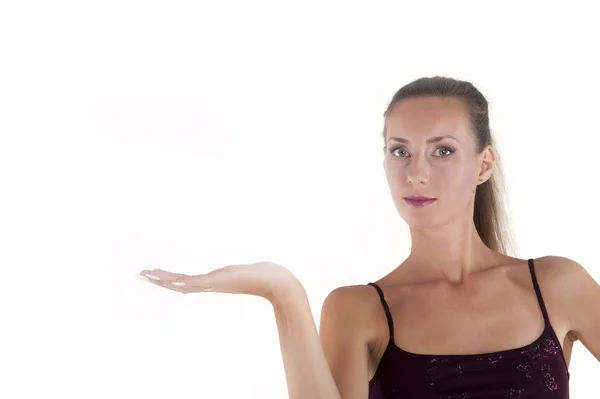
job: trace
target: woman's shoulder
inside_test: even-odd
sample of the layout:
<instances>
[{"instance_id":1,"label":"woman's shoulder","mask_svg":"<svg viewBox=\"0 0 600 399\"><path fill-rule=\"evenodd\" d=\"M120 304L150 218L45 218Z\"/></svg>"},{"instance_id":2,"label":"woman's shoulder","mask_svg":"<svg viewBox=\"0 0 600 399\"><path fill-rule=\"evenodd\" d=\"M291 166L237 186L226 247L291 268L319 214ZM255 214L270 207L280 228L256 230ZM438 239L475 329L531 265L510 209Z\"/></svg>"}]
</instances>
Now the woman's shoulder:
<instances>
[{"instance_id":1,"label":"woman's shoulder","mask_svg":"<svg viewBox=\"0 0 600 399\"><path fill-rule=\"evenodd\" d=\"M571 259L563 256L547 255L533 259L534 271L535 276L545 301L563 296L576 287L578 282L585 278L586 272L582 265ZM508 261L501 266L508 276L518 282L525 287L531 287L531 277L527 267L528 259L511 258L507 257Z\"/></svg>"},{"instance_id":2,"label":"woman's shoulder","mask_svg":"<svg viewBox=\"0 0 600 399\"><path fill-rule=\"evenodd\" d=\"M600 307L600 292L598 283L580 263L568 257L549 255L534 260L537 280L545 303L562 314L569 323L570 336L573 341L579 338L572 330L577 330L578 325L584 324L579 320L587 320L592 317L597 318L598 312L592 309Z\"/></svg>"},{"instance_id":3,"label":"woman's shoulder","mask_svg":"<svg viewBox=\"0 0 600 399\"><path fill-rule=\"evenodd\" d=\"M345 310L354 314L359 314L363 311L368 311L374 304L379 302L378 294L375 288L367 284L359 284L355 285L350 285L340 286L332 290L326 297L325 302L335 306L341 310Z\"/></svg>"},{"instance_id":4,"label":"woman's shoulder","mask_svg":"<svg viewBox=\"0 0 600 399\"><path fill-rule=\"evenodd\" d=\"M327 296L323 304L323 309L328 308L336 313L347 322L356 328L361 330L361 334L370 342L381 334L377 327L381 325L379 318L385 319L382 304L376 288L365 283L365 284L350 285L340 286L332 290Z\"/></svg>"},{"instance_id":5,"label":"woman's shoulder","mask_svg":"<svg viewBox=\"0 0 600 399\"><path fill-rule=\"evenodd\" d=\"M550 286L555 290L563 291L572 289L581 279L586 279L587 272L581 264L574 260L564 256L548 255L538 258L534 258L534 266L537 279L540 284L544 283L546 286Z\"/></svg>"}]
</instances>

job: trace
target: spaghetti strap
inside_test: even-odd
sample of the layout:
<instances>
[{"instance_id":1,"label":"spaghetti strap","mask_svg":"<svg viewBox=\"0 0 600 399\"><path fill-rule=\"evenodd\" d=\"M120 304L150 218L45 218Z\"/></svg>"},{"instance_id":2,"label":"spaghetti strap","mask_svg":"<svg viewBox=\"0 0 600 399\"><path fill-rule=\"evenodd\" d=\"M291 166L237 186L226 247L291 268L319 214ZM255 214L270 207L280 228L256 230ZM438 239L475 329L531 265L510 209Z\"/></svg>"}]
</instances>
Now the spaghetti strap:
<instances>
[{"instance_id":1,"label":"spaghetti strap","mask_svg":"<svg viewBox=\"0 0 600 399\"><path fill-rule=\"evenodd\" d=\"M543 258L537 259L537 277L533 259L523 258L513 265L519 270L509 266L510 274L518 273L518 286L514 286L523 295L521 306L531 306L534 312L535 330L540 328L539 323L545 323L544 329L533 342L523 346L483 353L481 351L443 354L439 351L422 353L405 351L401 346L392 344L393 334L390 306L401 305L401 298L395 298L394 286L384 284L390 304L386 303L382 289L376 283L368 283L376 288L386 313L391 333L390 342L383 352L368 383L368 393L364 399L403 398L448 398L452 397L493 398L523 397L569 399L569 383L570 375L561 346L552 327L548 321L552 306L553 285L546 286L548 271ZM378 338L385 340L383 322L379 319ZM450 304L440 303L450 317L455 309ZM373 295L369 307L379 307ZM531 280L527 279L527 263L529 267ZM528 283L524 288L526 292L521 291L522 283ZM532 323L524 323L529 325L528 330L534 329ZM510 275L508 281L513 282L515 276ZM540 309L541 311L544 320L539 321ZM534 296L539 299L536 308ZM544 303L542 291L548 302ZM525 328L522 323L514 326ZM397 321L399 316L394 307ZM480 334L486 333L482 327ZM403 323L397 324L400 330Z\"/></svg>"},{"instance_id":2,"label":"spaghetti strap","mask_svg":"<svg viewBox=\"0 0 600 399\"><path fill-rule=\"evenodd\" d=\"M542 297L541 291L538 283L534 268L534 263L531 257L528 262L533 284L544 319L545 323L545 331L548 330L550 334L556 345L560 348L559 352L561 357L563 360L567 374L569 380L570 378L570 373L568 369L568 365L561 345L559 340L550 322L546 307Z\"/></svg>"},{"instance_id":3,"label":"spaghetti strap","mask_svg":"<svg viewBox=\"0 0 600 399\"><path fill-rule=\"evenodd\" d=\"M533 284L536 294L546 325L546 327L550 325L550 322L546 307L542 297L541 291L537 280L534 268L534 263L531 257L528 261L530 271Z\"/></svg>"},{"instance_id":4,"label":"spaghetti strap","mask_svg":"<svg viewBox=\"0 0 600 399\"><path fill-rule=\"evenodd\" d=\"M394 342L394 334L393 321L389 307L386 301L385 300L383 292L381 288L375 283L368 283L368 285L375 287L378 292L379 295L386 314L387 319L389 328L389 332L390 336L389 344L393 344Z\"/></svg>"}]
</instances>

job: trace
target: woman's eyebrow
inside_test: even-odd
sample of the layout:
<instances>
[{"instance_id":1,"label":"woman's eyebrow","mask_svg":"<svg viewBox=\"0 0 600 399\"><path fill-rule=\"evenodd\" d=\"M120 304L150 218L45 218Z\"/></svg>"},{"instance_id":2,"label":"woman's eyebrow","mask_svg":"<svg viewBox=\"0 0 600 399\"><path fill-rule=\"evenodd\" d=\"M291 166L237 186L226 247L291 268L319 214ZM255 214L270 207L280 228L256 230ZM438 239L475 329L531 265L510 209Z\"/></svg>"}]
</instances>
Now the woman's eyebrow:
<instances>
[{"instance_id":1,"label":"woman's eyebrow","mask_svg":"<svg viewBox=\"0 0 600 399\"><path fill-rule=\"evenodd\" d=\"M453 136L449 135L442 135L444 136L439 136L433 137L427 140L426 142L427 144L436 143L441 141L446 138L454 139L458 142L461 142ZM389 137L388 141L392 140L398 142L407 144L411 142L410 141L404 138L398 137Z\"/></svg>"}]
</instances>

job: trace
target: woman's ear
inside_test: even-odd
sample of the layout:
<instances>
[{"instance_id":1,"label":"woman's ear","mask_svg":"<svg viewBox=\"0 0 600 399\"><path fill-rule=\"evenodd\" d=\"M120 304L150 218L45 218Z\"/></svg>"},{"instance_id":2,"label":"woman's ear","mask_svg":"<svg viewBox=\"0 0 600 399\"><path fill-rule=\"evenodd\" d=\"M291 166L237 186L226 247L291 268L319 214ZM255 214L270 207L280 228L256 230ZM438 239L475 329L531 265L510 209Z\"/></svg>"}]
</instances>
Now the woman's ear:
<instances>
[{"instance_id":1,"label":"woman's ear","mask_svg":"<svg viewBox=\"0 0 600 399\"><path fill-rule=\"evenodd\" d=\"M493 148L491 145L487 145L478 157L480 166L479 171L478 178L479 184L486 182L492 175L496 159L495 153Z\"/></svg>"}]
</instances>

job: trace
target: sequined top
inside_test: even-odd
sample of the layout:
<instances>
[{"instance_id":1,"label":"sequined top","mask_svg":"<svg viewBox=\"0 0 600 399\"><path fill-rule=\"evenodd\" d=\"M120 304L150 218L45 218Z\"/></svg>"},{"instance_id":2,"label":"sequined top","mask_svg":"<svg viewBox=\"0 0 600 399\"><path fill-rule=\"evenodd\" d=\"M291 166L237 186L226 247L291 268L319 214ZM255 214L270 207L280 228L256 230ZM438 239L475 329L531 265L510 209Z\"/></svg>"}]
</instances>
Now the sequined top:
<instances>
[{"instance_id":1,"label":"sequined top","mask_svg":"<svg viewBox=\"0 0 600 399\"><path fill-rule=\"evenodd\" d=\"M394 343L393 322L390 311L380 287L374 283L368 283L377 289L386 314L390 331L390 340L374 375L369 384L369 399L493 399L497 398L510 399L565 399L569 397L569 371L557 336L551 325L535 274L533 259L528 260L534 289L545 321L545 327L541 335L533 342L523 347L484 354L452 355L430 355L411 353L403 350Z\"/></svg>"}]
</instances>

